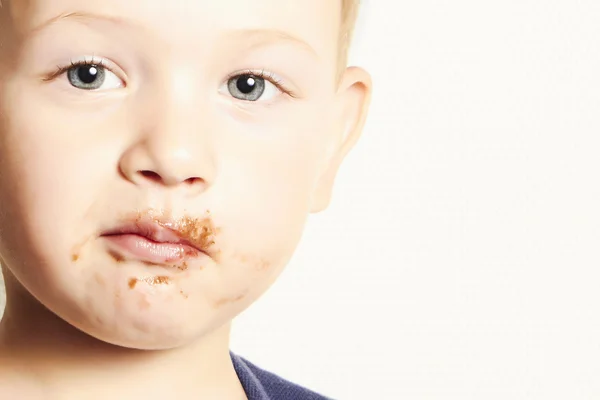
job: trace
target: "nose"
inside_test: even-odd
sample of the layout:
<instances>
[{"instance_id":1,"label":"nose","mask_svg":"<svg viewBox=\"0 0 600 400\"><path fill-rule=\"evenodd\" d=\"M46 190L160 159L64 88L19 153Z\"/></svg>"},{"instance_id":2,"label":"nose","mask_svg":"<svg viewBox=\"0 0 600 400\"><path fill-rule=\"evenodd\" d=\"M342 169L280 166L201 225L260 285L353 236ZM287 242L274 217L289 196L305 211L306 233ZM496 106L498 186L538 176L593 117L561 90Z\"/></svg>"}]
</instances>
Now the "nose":
<instances>
[{"instance_id":1,"label":"nose","mask_svg":"<svg viewBox=\"0 0 600 400\"><path fill-rule=\"evenodd\" d=\"M184 146L180 143L164 141L164 145L158 145L147 140L130 147L121 158L119 168L122 175L129 181L139 186L173 187L182 186L186 187L190 190L195 189L199 190L211 183L213 174L210 160L201 158L202 154L193 154L189 146Z\"/></svg>"},{"instance_id":2,"label":"nose","mask_svg":"<svg viewBox=\"0 0 600 400\"><path fill-rule=\"evenodd\" d=\"M188 99L182 103L181 99L166 96L162 97L159 113L154 109L137 123L137 132L134 143L123 153L119 162L119 169L123 177L132 183L141 187L183 188L187 193L197 193L205 190L212 184L215 174L215 165L210 137L205 133L211 130L207 126L206 118L201 122L198 113L192 111L197 105ZM144 111L150 111L148 107Z\"/></svg>"}]
</instances>

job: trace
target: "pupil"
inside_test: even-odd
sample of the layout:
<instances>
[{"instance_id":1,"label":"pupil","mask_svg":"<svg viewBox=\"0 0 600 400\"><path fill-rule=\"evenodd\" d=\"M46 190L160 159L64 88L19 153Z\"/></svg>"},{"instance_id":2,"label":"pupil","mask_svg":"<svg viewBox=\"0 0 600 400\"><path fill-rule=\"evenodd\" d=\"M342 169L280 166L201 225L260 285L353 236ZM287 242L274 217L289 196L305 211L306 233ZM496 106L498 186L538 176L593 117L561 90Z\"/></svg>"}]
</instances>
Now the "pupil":
<instances>
[{"instance_id":1,"label":"pupil","mask_svg":"<svg viewBox=\"0 0 600 400\"><path fill-rule=\"evenodd\" d=\"M98 68L95 66L86 66L84 67L80 67L77 74L79 79L85 84L89 84L93 83L96 79L98 75Z\"/></svg>"},{"instance_id":2,"label":"pupil","mask_svg":"<svg viewBox=\"0 0 600 400\"><path fill-rule=\"evenodd\" d=\"M248 94L252 92L256 86L256 80L251 76L246 75L246 76L241 76L237 83L237 88L240 92L244 94Z\"/></svg>"}]
</instances>

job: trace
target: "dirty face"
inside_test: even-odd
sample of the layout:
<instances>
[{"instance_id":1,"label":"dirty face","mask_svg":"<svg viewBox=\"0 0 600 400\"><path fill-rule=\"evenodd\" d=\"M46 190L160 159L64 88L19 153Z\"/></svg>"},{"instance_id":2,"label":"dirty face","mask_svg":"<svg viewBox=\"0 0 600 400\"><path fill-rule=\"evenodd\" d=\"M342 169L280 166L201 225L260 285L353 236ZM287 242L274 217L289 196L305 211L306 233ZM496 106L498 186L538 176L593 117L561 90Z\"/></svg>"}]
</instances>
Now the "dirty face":
<instances>
[{"instance_id":1,"label":"dirty face","mask_svg":"<svg viewBox=\"0 0 600 400\"><path fill-rule=\"evenodd\" d=\"M3 4L0 22L0 254L7 270L25 290L58 316L84 332L103 341L133 348L167 348L184 344L222 326L259 297L277 277L295 249L308 214L325 208L336 169L359 132L366 87L360 74L339 83L337 72L340 1L289 0L283 8L280 0L230 1L94 0L14 0Z\"/></svg>"}]
</instances>

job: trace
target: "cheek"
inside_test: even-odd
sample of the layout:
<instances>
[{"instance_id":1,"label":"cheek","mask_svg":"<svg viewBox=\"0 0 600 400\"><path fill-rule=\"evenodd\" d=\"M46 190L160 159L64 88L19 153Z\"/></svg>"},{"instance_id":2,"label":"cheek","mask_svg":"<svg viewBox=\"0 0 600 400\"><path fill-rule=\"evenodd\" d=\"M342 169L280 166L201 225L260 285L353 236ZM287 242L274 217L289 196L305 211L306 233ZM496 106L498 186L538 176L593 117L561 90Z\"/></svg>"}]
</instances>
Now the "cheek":
<instances>
[{"instance_id":1,"label":"cheek","mask_svg":"<svg viewBox=\"0 0 600 400\"><path fill-rule=\"evenodd\" d=\"M224 132L215 144L226 151L219 152L219 176L213 189L215 214L219 216L219 223L222 228L219 236L223 244L222 257L221 285L212 281L211 286L220 288L218 293L226 293L216 301L221 304L235 303L240 295L251 297L265 289L276 278L292 255L300 239L310 209L313 190L320 173L322 162L327 146L327 131L317 110L313 109L297 115L270 119L268 123L229 127L220 131ZM251 293L245 294L246 288L251 288Z\"/></svg>"},{"instance_id":2,"label":"cheek","mask_svg":"<svg viewBox=\"0 0 600 400\"><path fill-rule=\"evenodd\" d=\"M40 124L38 120L28 121L16 121L2 132L3 139L0 151L3 173L0 181L2 186L2 206L11 207L15 210L22 210L25 217L37 220L36 225L41 229L48 224L46 220L53 219L55 224L63 224L70 214L77 213L79 198L85 198L92 188L86 182L86 169L90 164L78 156L76 152L71 152L58 141L51 138L56 135L52 126Z\"/></svg>"},{"instance_id":3,"label":"cheek","mask_svg":"<svg viewBox=\"0 0 600 400\"><path fill-rule=\"evenodd\" d=\"M219 191L217 187L214 193L219 193L215 203L215 214L219 215L222 228L218 237L222 244L220 266L223 285L211 283L211 287L220 287L219 292L226 294L215 300L220 304L235 303L237 296L246 295L245 288L252 288L253 292L264 290L279 273L291 256L300 238L308 213L308 209L311 177L305 168L304 173L285 168L269 167L265 165L263 170L258 164L253 164L252 169L233 169L227 173L232 175L229 180L224 178L223 182L232 182L228 189Z\"/></svg>"},{"instance_id":4,"label":"cheek","mask_svg":"<svg viewBox=\"0 0 600 400\"><path fill-rule=\"evenodd\" d=\"M231 235L237 237L236 241L243 242L242 248L267 249L273 247L287 251L297 241L310 208L310 202L315 184L319 176L328 132L313 122L317 119L315 114L303 113L298 120L284 122L278 119L246 129L248 137L242 138L238 135L223 135L218 146L228 150L221 153L219 175L214 192L218 197L215 202L228 220L223 222L223 237L228 234L227 227L235 227ZM240 132L233 127L232 131Z\"/></svg>"},{"instance_id":5,"label":"cheek","mask_svg":"<svg viewBox=\"0 0 600 400\"><path fill-rule=\"evenodd\" d=\"M12 100L0 102L0 115L3 115L0 126L0 241L2 256L15 261L11 267L18 268L28 265L36 265L37 271L21 271L25 274L40 274L49 279L56 273L48 269L70 262L70 249L76 241L80 241L81 227L87 220L85 214L97 196L102 181L96 170L101 163L96 162L94 153L84 151L91 146L84 146L81 129L77 124L67 124L60 111L39 102L32 96L27 96L25 91L2 92L2 98Z\"/></svg>"},{"instance_id":6,"label":"cheek","mask_svg":"<svg viewBox=\"0 0 600 400\"><path fill-rule=\"evenodd\" d=\"M0 150L2 172L2 203L16 203L15 208L26 210L25 215L29 218L35 218L37 228L63 226L69 227L81 220L87 210L100 195L114 164L114 152L103 149L110 145L105 138L107 129L101 124L89 120L86 115L77 115L68 109L51 104L40 96L36 96L33 90L12 90L8 87L2 98L11 100L0 105L0 113L6 116L0 127Z\"/></svg>"}]
</instances>

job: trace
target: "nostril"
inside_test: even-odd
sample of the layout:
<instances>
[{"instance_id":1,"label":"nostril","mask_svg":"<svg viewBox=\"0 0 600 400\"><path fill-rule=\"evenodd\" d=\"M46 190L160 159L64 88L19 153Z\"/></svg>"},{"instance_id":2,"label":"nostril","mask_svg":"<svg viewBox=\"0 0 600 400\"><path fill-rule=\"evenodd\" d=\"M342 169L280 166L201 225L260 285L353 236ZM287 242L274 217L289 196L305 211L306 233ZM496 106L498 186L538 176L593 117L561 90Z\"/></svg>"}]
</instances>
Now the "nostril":
<instances>
[{"instance_id":1,"label":"nostril","mask_svg":"<svg viewBox=\"0 0 600 400\"><path fill-rule=\"evenodd\" d=\"M162 181L162 180L161 176L157 173L153 171L147 170L139 171L139 173L144 177L149 179L153 181L158 182Z\"/></svg>"},{"instance_id":2,"label":"nostril","mask_svg":"<svg viewBox=\"0 0 600 400\"><path fill-rule=\"evenodd\" d=\"M150 170L141 170L137 173L146 179L152 182L160 184L174 184L178 182L183 183L189 186L195 186L199 183L203 183L203 179L199 177L192 177L188 178L183 181L174 179L172 180L165 181L164 177L160 174L154 171Z\"/></svg>"},{"instance_id":3,"label":"nostril","mask_svg":"<svg viewBox=\"0 0 600 400\"><path fill-rule=\"evenodd\" d=\"M196 177L193 177L186 179L184 182L189 185L191 186L201 182L203 180L200 178Z\"/></svg>"}]
</instances>

